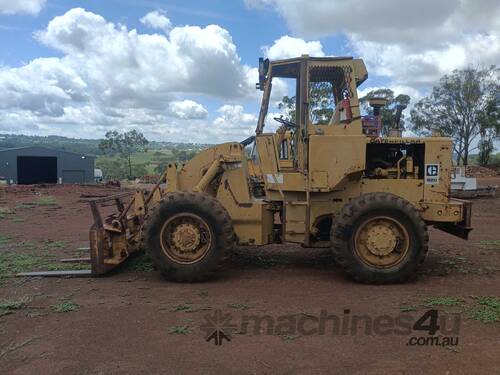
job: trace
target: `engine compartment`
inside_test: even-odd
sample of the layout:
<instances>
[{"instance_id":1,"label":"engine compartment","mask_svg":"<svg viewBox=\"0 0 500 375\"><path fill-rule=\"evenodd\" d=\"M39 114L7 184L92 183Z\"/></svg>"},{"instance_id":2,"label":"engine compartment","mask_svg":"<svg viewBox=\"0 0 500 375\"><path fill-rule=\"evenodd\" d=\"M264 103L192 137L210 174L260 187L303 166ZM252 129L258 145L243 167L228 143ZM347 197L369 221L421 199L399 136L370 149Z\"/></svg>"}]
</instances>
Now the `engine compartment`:
<instances>
[{"instance_id":1,"label":"engine compartment","mask_svg":"<svg viewBox=\"0 0 500 375\"><path fill-rule=\"evenodd\" d=\"M369 143L366 148L365 175L366 178L387 179L424 179L425 150L425 144L421 143Z\"/></svg>"}]
</instances>

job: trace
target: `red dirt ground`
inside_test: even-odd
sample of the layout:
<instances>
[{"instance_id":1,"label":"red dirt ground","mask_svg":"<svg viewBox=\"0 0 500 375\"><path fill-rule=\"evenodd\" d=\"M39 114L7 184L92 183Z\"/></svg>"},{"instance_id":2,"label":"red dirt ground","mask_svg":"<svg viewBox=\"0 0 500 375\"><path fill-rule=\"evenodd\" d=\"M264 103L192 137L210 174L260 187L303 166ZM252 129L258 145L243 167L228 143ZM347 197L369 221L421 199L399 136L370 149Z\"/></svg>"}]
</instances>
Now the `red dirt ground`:
<instances>
[{"instance_id":1,"label":"red dirt ground","mask_svg":"<svg viewBox=\"0 0 500 375\"><path fill-rule=\"evenodd\" d=\"M484 323L471 319L468 314L476 296L500 296L500 198L475 200L473 223L475 228L468 242L431 229L430 253L417 279L402 285L376 286L356 284L347 279L333 263L326 249L304 249L299 246L269 246L261 248L237 248L226 263L219 277L209 282L194 284L178 284L164 281L156 271L121 270L105 277L62 279L51 278L9 279L0 287L0 300L30 297L28 307L0 317L0 374L177 374L181 373L298 374L342 373L375 374L401 373L408 374L433 373L443 374L500 373L500 323ZM428 337L425 331L413 331L408 334L367 334L361 329L355 334L332 334L330 329L324 334L266 334L262 332L235 333L230 341L218 346L205 341L205 334L200 328L206 317L219 309L224 313L230 313L237 324L246 315L266 315L276 319L284 315L313 318L323 310L342 317L347 309L351 315L367 315L372 321L383 314L393 318L404 315L414 323L429 307L421 306L427 298L455 297L466 300L462 307L435 306L441 317L457 312L461 320L458 346L407 346L410 337ZM86 246L91 217L87 204L81 201L81 194L113 194L117 189L78 186L54 186L50 187L0 187L0 207L8 207L14 212L0 221L0 234L11 236L0 251L38 252L42 256L72 257L78 254L77 248ZM61 313L52 308L63 297L80 305L76 311ZM48 195L56 197L57 205L19 206ZM494 178L483 183L500 185L500 179Z\"/></svg>"}]
</instances>

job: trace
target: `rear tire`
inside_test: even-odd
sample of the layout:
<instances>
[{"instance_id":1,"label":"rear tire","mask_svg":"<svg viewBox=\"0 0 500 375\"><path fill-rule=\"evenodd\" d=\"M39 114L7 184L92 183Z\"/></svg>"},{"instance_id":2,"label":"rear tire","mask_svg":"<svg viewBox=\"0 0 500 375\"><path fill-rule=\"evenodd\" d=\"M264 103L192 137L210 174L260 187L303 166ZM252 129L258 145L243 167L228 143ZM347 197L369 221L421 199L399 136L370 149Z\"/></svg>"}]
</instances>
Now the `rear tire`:
<instances>
[{"instance_id":1,"label":"rear tire","mask_svg":"<svg viewBox=\"0 0 500 375\"><path fill-rule=\"evenodd\" d=\"M390 193L370 193L351 200L334 220L331 233L332 249L335 260L350 277L358 282L379 284L404 282L415 272L425 259L428 249L428 237L427 227L417 210L407 201L402 198Z\"/></svg>"},{"instance_id":2,"label":"rear tire","mask_svg":"<svg viewBox=\"0 0 500 375\"><path fill-rule=\"evenodd\" d=\"M155 265L166 279L181 282L192 282L205 280L214 274L219 268L225 257L227 251L231 250L235 242L235 235L229 214L218 200L206 193L182 192L174 192L166 195L147 216L145 220L144 233L146 250Z\"/></svg>"}]
</instances>

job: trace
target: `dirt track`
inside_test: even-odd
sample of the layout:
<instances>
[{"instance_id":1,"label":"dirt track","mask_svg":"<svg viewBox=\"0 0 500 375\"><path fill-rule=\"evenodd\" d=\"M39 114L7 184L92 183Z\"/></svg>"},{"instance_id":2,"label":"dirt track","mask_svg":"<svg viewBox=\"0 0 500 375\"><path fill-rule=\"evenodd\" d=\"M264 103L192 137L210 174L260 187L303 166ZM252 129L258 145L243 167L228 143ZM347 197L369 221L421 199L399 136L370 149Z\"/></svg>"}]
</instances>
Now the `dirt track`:
<instances>
[{"instance_id":1,"label":"dirt track","mask_svg":"<svg viewBox=\"0 0 500 375\"><path fill-rule=\"evenodd\" d=\"M0 287L0 300L27 297L26 306L0 318L0 374L6 374L211 373L404 373L408 374L431 373L498 373L500 366L500 323L483 323L469 317L478 296L500 297L500 198L475 200L472 238L466 242L435 230L431 230L431 251L418 279L404 285L376 286L359 285L347 280L334 265L327 250L305 249L297 246L236 249L225 265L223 273L216 280L199 284L176 284L163 281L144 259L136 259L131 268L98 279L6 279ZM79 256L77 248L87 246L87 232L92 220L86 204L80 201L80 194L109 194L113 190L90 187L58 187L44 188L0 188L0 206L10 208L12 212L0 220L0 250L52 258ZM425 331L413 331L398 335L390 326L377 330L373 328L384 314L390 322L404 315L412 324L429 309L437 309L441 318L460 317L459 331L444 336L458 337L458 345L431 346L407 345L411 337L429 337ZM276 323L286 318L296 323L301 318L307 329L314 329L322 310L340 318L363 314L373 325L370 335L363 329L334 332L329 320L324 334L278 330L275 323L273 332L267 332L268 325L245 331L241 321L251 316L263 317ZM237 325L230 342L224 340L220 346L205 340L205 334L199 327L218 310L231 314L231 322ZM54 306L61 306L61 298L76 309L69 312L56 312ZM36 202L48 195L55 197L53 204L25 204ZM500 179L491 179L487 181L500 185Z\"/></svg>"}]
</instances>

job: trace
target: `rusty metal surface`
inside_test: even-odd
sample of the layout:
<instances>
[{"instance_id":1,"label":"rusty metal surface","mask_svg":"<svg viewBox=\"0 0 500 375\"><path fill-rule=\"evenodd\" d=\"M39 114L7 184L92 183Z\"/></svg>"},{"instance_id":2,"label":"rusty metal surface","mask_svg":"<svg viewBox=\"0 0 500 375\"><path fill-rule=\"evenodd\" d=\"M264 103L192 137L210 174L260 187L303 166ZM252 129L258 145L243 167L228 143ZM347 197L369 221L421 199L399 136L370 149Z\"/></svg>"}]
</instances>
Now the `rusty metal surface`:
<instances>
[{"instance_id":1,"label":"rusty metal surface","mask_svg":"<svg viewBox=\"0 0 500 375\"><path fill-rule=\"evenodd\" d=\"M122 193L89 201L94 223L90 229L89 238L90 247L89 251L90 255L89 260L91 265L92 275L99 275L107 273L121 264L134 252L140 249L140 240L141 230L146 210L144 203L145 192L138 190L139 191ZM104 217L100 208L109 206L114 205L117 212ZM123 200L130 198L128 202Z\"/></svg>"}]
</instances>

